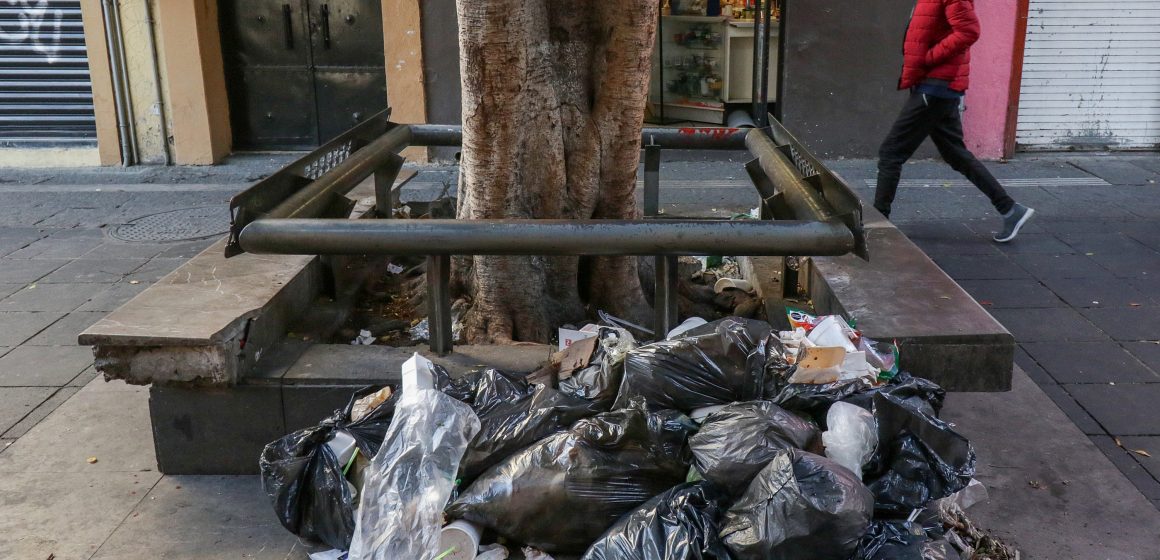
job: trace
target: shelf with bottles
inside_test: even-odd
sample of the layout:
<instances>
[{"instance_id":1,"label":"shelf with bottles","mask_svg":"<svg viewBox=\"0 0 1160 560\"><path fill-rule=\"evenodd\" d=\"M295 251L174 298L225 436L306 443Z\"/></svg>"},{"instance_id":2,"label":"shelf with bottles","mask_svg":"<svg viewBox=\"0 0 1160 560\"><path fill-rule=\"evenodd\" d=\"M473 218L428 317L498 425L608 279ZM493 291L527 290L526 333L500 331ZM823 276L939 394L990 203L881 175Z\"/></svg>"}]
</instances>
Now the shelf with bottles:
<instances>
[{"instance_id":1,"label":"shelf with bottles","mask_svg":"<svg viewBox=\"0 0 1160 560\"><path fill-rule=\"evenodd\" d=\"M722 47L724 36L718 24L702 23L692 23L685 26L670 26L676 28L668 32L672 44L686 49L707 50L718 50Z\"/></svg>"}]
</instances>

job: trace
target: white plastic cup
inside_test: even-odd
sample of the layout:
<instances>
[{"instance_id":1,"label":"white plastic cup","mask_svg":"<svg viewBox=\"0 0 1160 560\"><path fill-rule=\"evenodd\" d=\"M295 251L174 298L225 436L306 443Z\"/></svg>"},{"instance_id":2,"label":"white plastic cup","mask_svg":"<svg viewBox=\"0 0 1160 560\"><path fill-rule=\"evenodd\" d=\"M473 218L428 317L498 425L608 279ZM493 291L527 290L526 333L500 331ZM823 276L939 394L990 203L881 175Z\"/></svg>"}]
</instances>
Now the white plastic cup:
<instances>
[{"instance_id":1,"label":"white plastic cup","mask_svg":"<svg viewBox=\"0 0 1160 560\"><path fill-rule=\"evenodd\" d=\"M462 520L456 520L442 528L440 535L439 553L442 553L451 549L455 549L441 560L473 560L476 556L481 537L481 526Z\"/></svg>"},{"instance_id":2,"label":"white plastic cup","mask_svg":"<svg viewBox=\"0 0 1160 560\"><path fill-rule=\"evenodd\" d=\"M858 350L846 334L845 329L839 317L835 316L827 316L819 322L809 334L808 339L816 345L824 347L842 347L848 352L856 352Z\"/></svg>"}]
</instances>

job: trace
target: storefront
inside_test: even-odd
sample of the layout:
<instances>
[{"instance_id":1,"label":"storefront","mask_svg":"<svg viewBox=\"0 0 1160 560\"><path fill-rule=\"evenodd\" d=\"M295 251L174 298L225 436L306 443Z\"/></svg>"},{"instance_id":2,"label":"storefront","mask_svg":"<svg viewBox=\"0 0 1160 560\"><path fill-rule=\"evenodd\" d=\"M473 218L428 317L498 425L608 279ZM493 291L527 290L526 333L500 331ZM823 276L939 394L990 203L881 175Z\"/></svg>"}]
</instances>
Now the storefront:
<instances>
[{"instance_id":1,"label":"storefront","mask_svg":"<svg viewBox=\"0 0 1160 560\"><path fill-rule=\"evenodd\" d=\"M1154 1L1108 2L1093 0L1029 0L1016 140L1019 150L1155 150L1160 144L1160 4Z\"/></svg>"}]
</instances>

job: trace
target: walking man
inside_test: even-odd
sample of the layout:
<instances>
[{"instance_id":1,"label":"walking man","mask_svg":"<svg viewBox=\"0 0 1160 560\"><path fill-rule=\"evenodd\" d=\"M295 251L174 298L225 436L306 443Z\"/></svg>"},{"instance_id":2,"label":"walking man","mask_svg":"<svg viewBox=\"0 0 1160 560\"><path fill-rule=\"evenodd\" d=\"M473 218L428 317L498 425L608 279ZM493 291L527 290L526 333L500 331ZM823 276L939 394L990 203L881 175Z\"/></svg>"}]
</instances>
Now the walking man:
<instances>
[{"instance_id":1,"label":"walking man","mask_svg":"<svg viewBox=\"0 0 1160 560\"><path fill-rule=\"evenodd\" d=\"M980 25L973 9L973 0L917 0L905 37L903 69L898 89L910 89L910 96L879 150L878 178L874 206L888 218L896 194L902 167L928 136L932 139L942 158L986 195L1003 219L1002 230L994 236L994 242L1005 243L1014 239L1023 225L1033 216L1034 210L1015 202L986 168L965 146L960 111L963 96L969 85L970 47L979 37Z\"/></svg>"}]
</instances>

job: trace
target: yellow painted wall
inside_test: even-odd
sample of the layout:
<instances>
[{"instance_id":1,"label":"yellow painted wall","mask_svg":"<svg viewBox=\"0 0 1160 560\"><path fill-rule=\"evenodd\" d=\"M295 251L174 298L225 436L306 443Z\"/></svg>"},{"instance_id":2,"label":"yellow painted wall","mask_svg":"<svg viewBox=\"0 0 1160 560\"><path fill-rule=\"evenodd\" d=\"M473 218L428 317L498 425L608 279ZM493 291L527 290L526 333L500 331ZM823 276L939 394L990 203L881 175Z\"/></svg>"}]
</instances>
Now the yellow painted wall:
<instances>
[{"instance_id":1,"label":"yellow painted wall","mask_svg":"<svg viewBox=\"0 0 1160 560\"><path fill-rule=\"evenodd\" d=\"M149 24L145 0L120 0L121 8L123 41L125 46L131 103L137 141L139 164L164 164L166 160L166 148L161 126L163 99L158 99L155 76L154 53L150 50L149 35L152 30ZM157 1L153 0L153 9L155 14Z\"/></svg>"}]
</instances>

